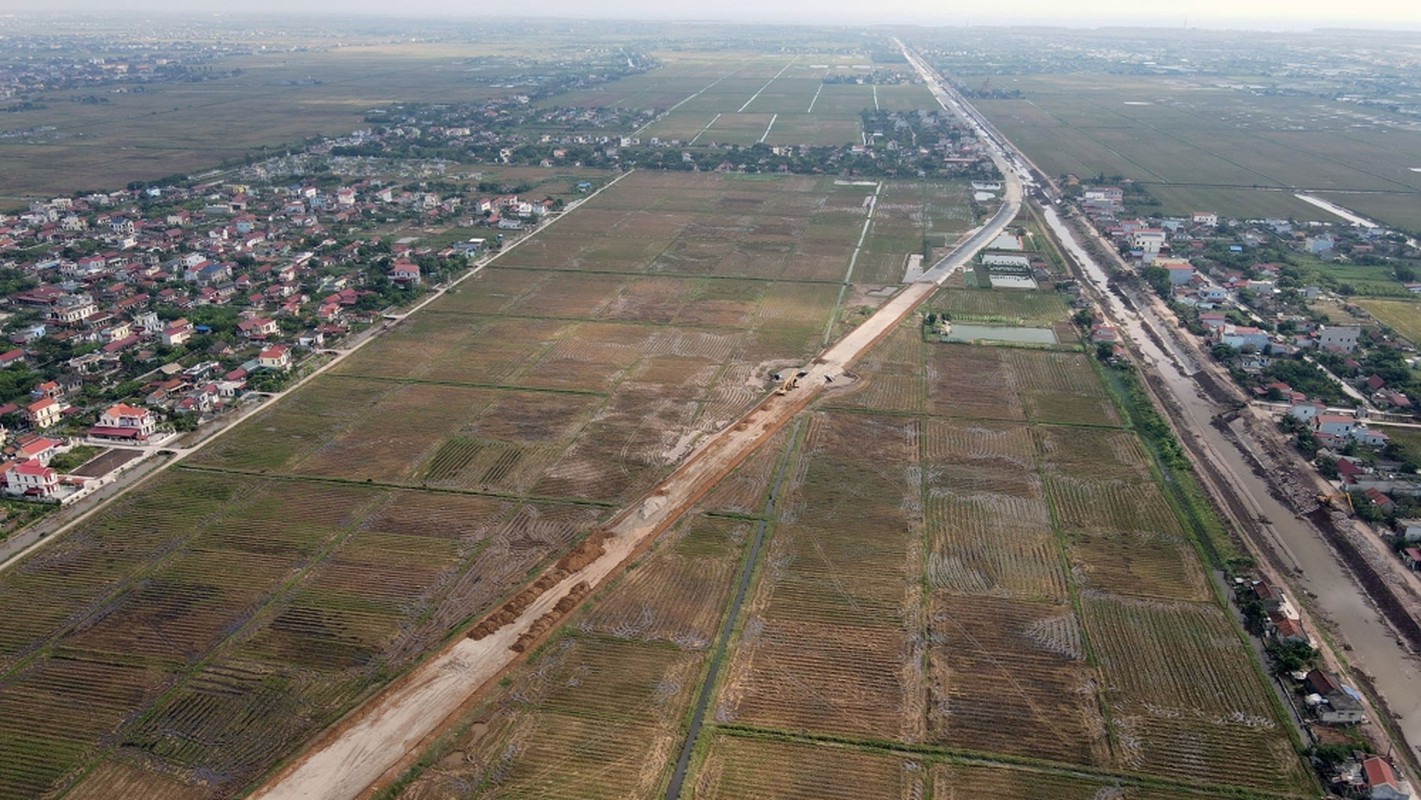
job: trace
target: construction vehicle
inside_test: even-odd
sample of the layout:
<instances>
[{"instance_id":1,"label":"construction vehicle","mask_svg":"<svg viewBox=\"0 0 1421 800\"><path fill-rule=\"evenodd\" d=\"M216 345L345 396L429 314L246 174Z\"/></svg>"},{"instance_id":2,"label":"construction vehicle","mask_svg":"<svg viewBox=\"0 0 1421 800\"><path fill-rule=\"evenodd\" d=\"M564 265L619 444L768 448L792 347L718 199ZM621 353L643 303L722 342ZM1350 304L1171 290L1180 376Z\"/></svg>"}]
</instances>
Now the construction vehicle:
<instances>
[{"instance_id":1,"label":"construction vehicle","mask_svg":"<svg viewBox=\"0 0 1421 800\"><path fill-rule=\"evenodd\" d=\"M1320 504L1334 509L1342 510L1344 506L1349 513L1355 514L1355 509L1350 494L1343 492L1330 494L1328 493L1318 493L1315 499Z\"/></svg>"},{"instance_id":2,"label":"construction vehicle","mask_svg":"<svg viewBox=\"0 0 1421 800\"><path fill-rule=\"evenodd\" d=\"M798 384L799 382L797 377L792 377L783 381L779 387L774 391L775 395L780 396L786 395L791 390L798 388Z\"/></svg>"}]
</instances>

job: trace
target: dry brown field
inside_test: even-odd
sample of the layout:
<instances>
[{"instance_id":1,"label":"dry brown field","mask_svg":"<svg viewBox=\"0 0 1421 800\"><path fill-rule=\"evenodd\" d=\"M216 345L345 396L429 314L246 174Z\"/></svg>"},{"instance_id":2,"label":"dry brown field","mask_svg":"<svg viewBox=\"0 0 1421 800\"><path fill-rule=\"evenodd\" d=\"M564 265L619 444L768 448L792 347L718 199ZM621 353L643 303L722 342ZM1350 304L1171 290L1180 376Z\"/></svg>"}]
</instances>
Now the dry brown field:
<instances>
[{"instance_id":1,"label":"dry brown field","mask_svg":"<svg viewBox=\"0 0 1421 800\"><path fill-rule=\"evenodd\" d=\"M0 575L5 606L35 610L0 630L0 711L0 796L32 796L72 788L82 797L104 779L156 796L235 797L333 720L518 588L519 583L665 474L707 433L725 426L766 393L768 365L804 364L823 344L862 210L862 189L814 179L739 180L732 177L637 174L516 249L425 311L403 321L341 365L230 431L208 448ZM690 669L647 701L684 704L722 612L748 522L707 517L712 532L687 534L685 541L719 537L725 553L632 572L602 617L588 616L566 661L591 671L624 658L643 661L648 671ZM547 756L607 737L594 722L581 733L554 713L581 720L565 685L540 715L510 717L499 730L519 742L550 726L567 736L542 751ZM758 515L776 459L755 459L725 482L705 507ZM648 721L655 704L617 720L626 757L646 759L643 734L671 748L677 720ZM662 774L660 764L633 781L619 769L603 772L607 797L638 792ZM795 278L777 273L811 226L819 250L793 263L811 268ZM729 235L729 250L702 269L663 268L668 250L690 265ZM529 766L527 792L537 796L546 767ZM895 580L884 572L876 592Z\"/></svg>"},{"instance_id":2,"label":"dry brown field","mask_svg":"<svg viewBox=\"0 0 1421 800\"><path fill-rule=\"evenodd\" d=\"M1253 792L1271 797L1308 797L1307 778L1242 634L1215 602L1192 546L1157 485L1149 454L1120 418L1089 360L1077 353L923 343L911 322L896 331L856 368L861 380L850 390L827 394L792 441L768 532L693 754L682 797L1049 797L1170 799ZM666 640L684 609L715 590L658 560L663 550L600 598L569 636L616 635ZM914 364L958 377L985 364L1019 395L1072 396L1102 404L1085 422L1028 417L1024 403L1013 418L991 418L981 401L948 404L940 399L958 383L926 383L927 404L915 406L877 387L911 376ZM774 482L776 456L761 452L708 500L718 504ZM446 797L428 792L441 767L424 771L404 797ZM701 564L702 577L729 589L733 576ZM645 741L654 760L670 762L659 734ZM634 794L659 797L669 773L658 782ZM748 498L727 510L757 516ZM536 764L555 764L552 754L528 752ZM604 796L594 770L591 796ZM501 791L486 796L521 796L518 788ZM658 581L678 590L650 593Z\"/></svg>"}]
</instances>

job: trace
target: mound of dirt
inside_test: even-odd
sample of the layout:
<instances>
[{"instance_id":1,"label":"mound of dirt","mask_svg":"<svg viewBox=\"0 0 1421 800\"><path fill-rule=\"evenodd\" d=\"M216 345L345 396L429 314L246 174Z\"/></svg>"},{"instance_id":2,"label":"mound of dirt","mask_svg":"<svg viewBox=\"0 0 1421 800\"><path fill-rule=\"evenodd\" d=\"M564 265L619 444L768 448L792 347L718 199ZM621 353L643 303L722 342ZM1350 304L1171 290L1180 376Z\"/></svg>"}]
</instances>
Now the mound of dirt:
<instances>
[{"instance_id":1,"label":"mound of dirt","mask_svg":"<svg viewBox=\"0 0 1421 800\"><path fill-rule=\"evenodd\" d=\"M567 554L535 581L520 591L495 612L484 619L469 632L468 638L475 640L482 639L515 620L540 596L566 578L597 560L605 551L604 543L610 534L604 529L598 529L589 534L576 548ZM586 586L585 582L578 586Z\"/></svg>"},{"instance_id":2,"label":"mound of dirt","mask_svg":"<svg viewBox=\"0 0 1421 800\"><path fill-rule=\"evenodd\" d=\"M542 616L509 647L512 651L522 653L535 641L561 621L564 616L578 605L590 591L591 587L585 580L577 584L555 605L553 609Z\"/></svg>"}]
</instances>

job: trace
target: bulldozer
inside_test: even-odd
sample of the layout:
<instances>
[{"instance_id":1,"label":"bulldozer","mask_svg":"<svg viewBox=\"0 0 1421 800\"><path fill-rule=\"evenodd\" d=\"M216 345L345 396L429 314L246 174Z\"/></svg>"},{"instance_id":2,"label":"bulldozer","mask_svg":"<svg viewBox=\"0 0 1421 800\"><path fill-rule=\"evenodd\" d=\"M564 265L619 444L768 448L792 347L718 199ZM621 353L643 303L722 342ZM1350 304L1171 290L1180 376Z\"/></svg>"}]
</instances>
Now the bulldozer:
<instances>
[{"instance_id":1,"label":"bulldozer","mask_svg":"<svg viewBox=\"0 0 1421 800\"><path fill-rule=\"evenodd\" d=\"M1340 510L1344 509L1350 513L1355 513L1355 509L1350 494L1343 492L1330 494L1328 493L1318 493L1315 499L1320 504L1332 508Z\"/></svg>"}]
</instances>

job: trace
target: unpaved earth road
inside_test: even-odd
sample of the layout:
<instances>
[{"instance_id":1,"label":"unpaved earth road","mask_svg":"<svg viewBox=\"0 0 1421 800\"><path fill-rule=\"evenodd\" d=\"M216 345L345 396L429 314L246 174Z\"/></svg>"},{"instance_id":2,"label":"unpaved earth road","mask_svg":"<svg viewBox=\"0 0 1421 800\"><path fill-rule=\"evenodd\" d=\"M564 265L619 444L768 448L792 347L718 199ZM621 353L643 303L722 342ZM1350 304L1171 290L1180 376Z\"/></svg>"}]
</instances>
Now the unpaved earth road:
<instances>
[{"instance_id":1,"label":"unpaved earth road","mask_svg":"<svg viewBox=\"0 0 1421 800\"><path fill-rule=\"evenodd\" d=\"M939 284L1004 230L1020 209L1022 185L1008 170L1004 207L917 282L906 286L871 317L805 367L800 387L783 396L771 395L736 422L704 442L672 474L637 503L616 515L606 526L602 554L588 565L567 575L524 608L516 618L481 639L462 638L360 707L252 796L261 800L292 800L310 798L341 800L359 797L377 783L392 779L426 738L435 733L469 700L522 655L511 648L541 620L540 630L551 630L544 615L567 616L553 608L576 589L592 592L642 551L722 478L801 411L838 376L937 290Z\"/></svg>"},{"instance_id":2,"label":"unpaved earth road","mask_svg":"<svg viewBox=\"0 0 1421 800\"><path fill-rule=\"evenodd\" d=\"M838 376L939 288L934 282L909 284L870 318L807 366L799 387L784 396L771 395L735 423L708 440L671 475L635 505L621 512L607 524L602 556L545 591L516 618L482 639L462 638L361 708L316 744L315 748L253 795L263 800L356 798L401 761L492 679L522 655L510 647L581 583L594 590L636 556L722 478L803 409ZM997 229L988 236L980 232L969 239L977 248L1000 233L1015 212L994 219ZM960 264L964 257L959 253L953 257ZM952 273L940 271L943 280Z\"/></svg>"}]
</instances>

